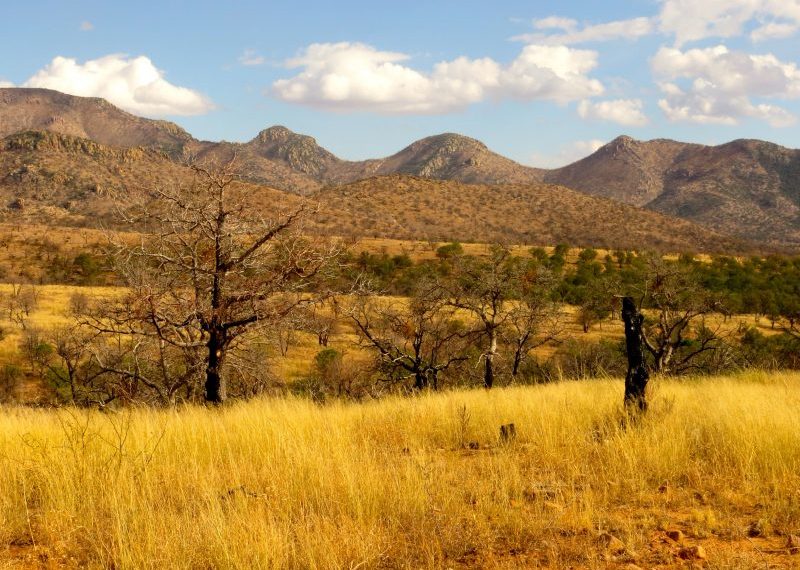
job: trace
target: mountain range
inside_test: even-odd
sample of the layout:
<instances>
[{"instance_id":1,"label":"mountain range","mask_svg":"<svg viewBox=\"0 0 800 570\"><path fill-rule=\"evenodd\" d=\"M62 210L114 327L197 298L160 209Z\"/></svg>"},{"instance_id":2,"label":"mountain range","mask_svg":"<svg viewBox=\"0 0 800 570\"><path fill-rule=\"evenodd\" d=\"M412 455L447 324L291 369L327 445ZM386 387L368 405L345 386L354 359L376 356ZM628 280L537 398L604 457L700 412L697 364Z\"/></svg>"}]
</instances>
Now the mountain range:
<instances>
[{"instance_id":1,"label":"mountain range","mask_svg":"<svg viewBox=\"0 0 800 570\"><path fill-rule=\"evenodd\" d=\"M794 249L800 246L800 152L763 141L739 140L715 147L667 140L639 141L622 135L591 155L565 167L547 170L522 165L489 150L482 142L450 132L418 140L390 157L360 161L341 160L309 137L280 126L268 127L247 143L199 141L174 123L141 118L122 111L102 99L74 97L46 89L0 89L0 147L8 154L18 147L16 160L0 160L0 168L12 168L17 174L0 170L0 185L21 196L32 189L31 175L17 172L27 159L33 165L58 146L63 169L88 179L98 175L79 174L77 147L97 145L96 152L110 160L113 155L136 150L140 170L151 180L158 171L170 171L189 158L227 160L235 155L241 175L251 183L289 194L301 195L331 187L358 189L363 196L368 179L377 187L395 186L416 194L415 202L427 201L430 212L415 219L430 218L426 233L462 239L488 239L497 232L536 242L559 237L577 244L579 238L546 228L579 229L566 215L577 221L582 208L593 208L594 220L624 217L629 227L638 224L672 225L674 233L691 231L709 236L696 244L755 242L763 246ZM477 200L473 214L497 209L500 204L512 202L511 196L537 208L523 207L485 219L499 231L478 228L473 217L467 235L448 218L460 202ZM678 245L675 241L692 242L677 236L660 235L639 245ZM122 179L106 164L103 184L120 185ZM616 237L596 235L592 238L613 246L624 232ZM60 134L60 140L34 134L26 131ZM381 204L372 204L378 210L364 215L380 219ZM63 154L71 147L73 155L71 167ZM643 219L648 210L662 217ZM512 219L525 213L527 220ZM413 216L414 209L399 212ZM558 203L565 213L555 211ZM591 238L584 230L582 239Z\"/></svg>"}]
</instances>

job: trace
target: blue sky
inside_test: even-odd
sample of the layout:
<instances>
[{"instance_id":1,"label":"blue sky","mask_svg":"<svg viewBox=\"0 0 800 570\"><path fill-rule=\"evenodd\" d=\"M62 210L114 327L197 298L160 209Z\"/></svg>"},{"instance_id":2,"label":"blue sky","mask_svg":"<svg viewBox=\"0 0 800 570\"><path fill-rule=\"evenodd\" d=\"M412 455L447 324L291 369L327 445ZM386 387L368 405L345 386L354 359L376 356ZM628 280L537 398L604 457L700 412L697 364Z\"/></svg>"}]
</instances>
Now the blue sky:
<instances>
[{"instance_id":1,"label":"blue sky","mask_svg":"<svg viewBox=\"0 0 800 570\"><path fill-rule=\"evenodd\" d=\"M247 141L269 125L281 124L310 136L342 158L357 159L389 155L417 139L442 132L458 132L481 140L494 150L529 165L555 166L574 160L622 133L641 139L666 138L712 144L739 138L760 138L799 148L797 121L800 116L800 0L642 0L590 2L432 0L424 1L188 2L32 1L3 5L0 21L0 85L47 87L86 96L102 96L132 113L175 121L201 139Z\"/></svg>"}]
</instances>

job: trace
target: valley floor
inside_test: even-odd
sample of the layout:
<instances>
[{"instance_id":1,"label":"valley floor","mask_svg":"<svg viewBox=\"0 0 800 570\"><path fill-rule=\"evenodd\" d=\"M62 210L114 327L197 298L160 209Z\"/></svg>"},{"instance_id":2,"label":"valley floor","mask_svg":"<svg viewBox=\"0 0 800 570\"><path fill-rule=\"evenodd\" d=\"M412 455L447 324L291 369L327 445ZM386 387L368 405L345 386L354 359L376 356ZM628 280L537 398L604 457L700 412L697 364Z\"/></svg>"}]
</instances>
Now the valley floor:
<instances>
[{"instance_id":1,"label":"valley floor","mask_svg":"<svg viewBox=\"0 0 800 570\"><path fill-rule=\"evenodd\" d=\"M215 409L185 407L173 410L127 409L113 414L66 408L54 410L8 407L0 411L0 567L211 568L673 568L788 568L800 566L800 538L800 453L800 374L749 373L732 377L654 381L649 416L626 428L621 416L622 380L597 380L492 390L457 391L359 404L336 403L324 406L297 399L262 399ZM499 426L514 422L518 436L512 441L500 441Z\"/></svg>"}]
</instances>

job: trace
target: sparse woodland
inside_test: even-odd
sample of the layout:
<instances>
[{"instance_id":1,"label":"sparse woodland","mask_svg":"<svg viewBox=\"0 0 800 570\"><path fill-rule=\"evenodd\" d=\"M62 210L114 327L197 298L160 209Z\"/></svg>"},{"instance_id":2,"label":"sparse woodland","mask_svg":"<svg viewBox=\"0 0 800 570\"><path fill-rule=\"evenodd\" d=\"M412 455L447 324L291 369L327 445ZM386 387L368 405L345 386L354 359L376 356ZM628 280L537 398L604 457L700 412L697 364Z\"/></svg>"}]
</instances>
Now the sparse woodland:
<instances>
[{"instance_id":1,"label":"sparse woodland","mask_svg":"<svg viewBox=\"0 0 800 570\"><path fill-rule=\"evenodd\" d=\"M10 402L34 401L117 406L129 403L171 404L290 392L320 399L339 396L362 399L415 389L541 383L562 379L624 375L626 365L620 299L630 295L645 314L643 341L646 366L656 375L727 373L745 369L793 369L800 366L797 355L800 320L800 259L780 256L742 258L697 256L688 253L672 258L646 252L494 245L419 244L415 253L381 251L380 245L362 251L339 240L309 239L302 230L315 205L312 201L270 219L252 217L237 196L233 177L215 179L199 168L196 181L202 188L231 193L221 227L216 225L220 195L197 193L198 186L189 187L191 202L181 202L179 193L140 192L124 212L138 232L86 237L75 246L9 232L2 268L13 285L3 293L5 352L3 398ZM43 291L53 283L73 287L57 309L57 326L39 326L35 313ZM209 397L209 369L220 377L217 396Z\"/></svg>"}]
</instances>

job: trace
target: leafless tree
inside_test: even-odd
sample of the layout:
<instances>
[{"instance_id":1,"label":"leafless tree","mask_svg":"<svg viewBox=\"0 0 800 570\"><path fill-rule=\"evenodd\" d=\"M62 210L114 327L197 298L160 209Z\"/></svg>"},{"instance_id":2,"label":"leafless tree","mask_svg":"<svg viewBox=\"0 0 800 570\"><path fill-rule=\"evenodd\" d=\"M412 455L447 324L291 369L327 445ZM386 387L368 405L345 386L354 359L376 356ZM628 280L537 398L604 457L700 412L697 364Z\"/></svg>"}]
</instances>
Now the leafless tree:
<instances>
[{"instance_id":1,"label":"leafless tree","mask_svg":"<svg viewBox=\"0 0 800 570\"><path fill-rule=\"evenodd\" d=\"M191 385L200 372L206 402L217 404L226 400L226 364L232 351L242 339L286 318L297 308L316 301L310 293L315 280L339 253L339 245L310 239L302 234L302 220L315 209L312 199L303 199L297 206L265 212L251 200L254 189L238 180L233 161L221 167L192 166L194 176L189 184L138 190L124 202L123 217L144 235L135 245L123 236L115 238L114 265L130 289L125 298L105 303L105 310L90 319L93 327L104 334L127 338L127 342L118 342L116 354L95 354L99 364L129 380L131 389L144 384L170 401L185 388L192 395Z\"/></svg>"},{"instance_id":2,"label":"leafless tree","mask_svg":"<svg viewBox=\"0 0 800 570\"><path fill-rule=\"evenodd\" d=\"M8 296L4 300L4 308L8 316L8 319L18 325L22 330L26 330L28 320L32 312L37 309L39 300L39 291L33 284L11 284L11 290Z\"/></svg>"},{"instance_id":3,"label":"leafless tree","mask_svg":"<svg viewBox=\"0 0 800 570\"><path fill-rule=\"evenodd\" d=\"M103 405L114 399L115 393L107 373L91 359L91 349L94 333L80 326L75 321L49 330L43 334L41 342L47 343L49 350L39 350L36 355L42 368L62 399L78 405L96 404Z\"/></svg>"},{"instance_id":4,"label":"leafless tree","mask_svg":"<svg viewBox=\"0 0 800 570\"><path fill-rule=\"evenodd\" d=\"M668 263L654 256L650 261L644 293L644 306L648 308L645 312L646 318L642 332L645 345L652 358L652 370L662 373L681 372L690 368L694 359L700 355L718 348L720 339L720 329L707 327L706 316L717 310L719 304L712 294L700 285L690 270L678 264Z\"/></svg>"},{"instance_id":5,"label":"leafless tree","mask_svg":"<svg viewBox=\"0 0 800 570\"><path fill-rule=\"evenodd\" d=\"M436 280L425 280L418 284L414 295L406 302L378 296L364 288L355 295L353 304L345 310L354 323L362 344L376 352L381 366L393 381L414 378L413 388L420 390L428 387L439 388L439 374L468 359L465 350L468 344L469 331L455 317L455 309Z\"/></svg>"},{"instance_id":6,"label":"leafless tree","mask_svg":"<svg viewBox=\"0 0 800 570\"><path fill-rule=\"evenodd\" d=\"M511 370L512 379L517 378L520 368L536 348L558 341L563 334L563 317L560 305L553 301L552 294L557 282L550 271L543 267L535 265L519 275L519 299L511 303L505 328L500 331L504 341L513 351Z\"/></svg>"},{"instance_id":7,"label":"leafless tree","mask_svg":"<svg viewBox=\"0 0 800 570\"><path fill-rule=\"evenodd\" d=\"M520 279L523 273L522 261L513 256L510 248L504 245L494 244L487 258L483 259L464 256L455 261L452 277L448 284L450 302L453 306L465 311L475 318L477 325L476 333L483 339L484 387L489 388L493 387L495 376L494 362L498 351L498 344L500 333L511 317L508 303L519 295Z\"/></svg>"}]
</instances>

